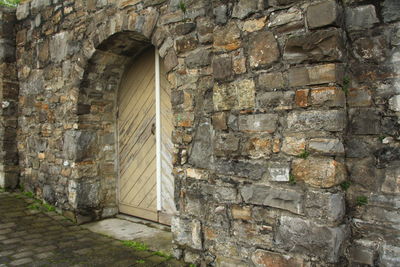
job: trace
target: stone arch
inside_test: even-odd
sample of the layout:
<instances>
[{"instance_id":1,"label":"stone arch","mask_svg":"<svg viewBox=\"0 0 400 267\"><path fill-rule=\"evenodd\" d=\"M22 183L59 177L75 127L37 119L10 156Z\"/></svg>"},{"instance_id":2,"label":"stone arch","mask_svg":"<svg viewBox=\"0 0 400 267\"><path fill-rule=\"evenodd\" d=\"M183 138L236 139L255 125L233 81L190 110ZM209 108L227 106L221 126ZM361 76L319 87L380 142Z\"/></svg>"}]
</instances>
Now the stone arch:
<instances>
[{"instance_id":1,"label":"stone arch","mask_svg":"<svg viewBox=\"0 0 400 267\"><path fill-rule=\"evenodd\" d=\"M76 128L67 132L64 138L73 140L74 146L73 152L69 157L74 163L75 174L69 185L69 191L75 192L72 206L77 210L78 221L87 221L112 216L117 212L116 179L117 175L115 126L116 120L116 104L117 94L121 78L125 71L140 53L151 46L160 47L164 38L151 38L156 21L151 21L149 25L143 23L141 28L135 27L135 30L131 30L132 16L140 20L140 15L117 14L101 26L89 39L90 46L87 50L90 56L87 60L83 75L80 83L76 108L77 122ZM176 54L172 46L167 47L169 51L159 54L163 57L168 56L171 63L166 67L169 72L178 64ZM117 19L121 23L116 23Z\"/></svg>"}]
</instances>

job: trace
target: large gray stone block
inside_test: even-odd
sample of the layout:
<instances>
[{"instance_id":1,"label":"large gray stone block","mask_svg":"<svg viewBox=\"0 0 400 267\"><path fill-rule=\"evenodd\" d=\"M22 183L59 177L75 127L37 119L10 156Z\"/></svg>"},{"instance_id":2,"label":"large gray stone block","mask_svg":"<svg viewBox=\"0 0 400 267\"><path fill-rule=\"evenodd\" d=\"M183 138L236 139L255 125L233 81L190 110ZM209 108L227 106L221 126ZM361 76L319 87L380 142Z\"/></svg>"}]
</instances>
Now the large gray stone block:
<instances>
[{"instance_id":1,"label":"large gray stone block","mask_svg":"<svg viewBox=\"0 0 400 267\"><path fill-rule=\"evenodd\" d=\"M341 61L344 55L344 48L341 31L337 30L326 30L316 31L300 35L290 37L286 43L284 51L283 58L290 63L295 64L301 63L307 61L313 62L334 61Z\"/></svg>"},{"instance_id":2,"label":"large gray stone block","mask_svg":"<svg viewBox=\"0 0 400 267\"><path fill-rule=\"evenodd\" d=\"M303 203L302 194L294 190L284 189L278 189L270 187L257 185L248 185L240 189L240 193L246 203L252 204L261 205L287 210L297 214L303 214Z\"/></svg>"},{"instance_id":3,"label":"large gray stone block","mask_svg":"<svg viewBox=\"0 0 400 267\"><path fill-rule=\"evenodd\" d=\"M296 111L292 112L288 115L287 122L287 126L289 131L298 132L302 131L319 130L323 130L335 132L341 131L345 128L346 124L346 113L342 110L322 110L320 111Z\"/></svg>"},{"instance_id":4,"label":"large gray stone block","mask_svg":"<svg viewBox=\"0 0 400 267\"><path fill-rule=\"evenodd\" d=\"M346 11L346 26L348 30L361 30L371 28L374 24L379 23L379 19L377 17L375 7L372 5L363 5L365 6L360 6L352 8L347 8Z\"/></svg>"},{"instance_id":5,"label":"large gray stone block","mask_svg":"<svg viewBox=\"0 0 400 267\"><path fill-rule=\"evenodd\" d=\"M340 10L335 0L328 0L326 1L320 2L309 6L307 9L307 15L306 15L308 26L311 30L312 29L329 25L336 25L338 21L340 13Z\"/></svg>"},{"instance_id":6,"label":"large gray stone block","mask_svg":"<svg viewBox=\"0 0 400 267\"><path fill-rule=\"evenodd\" d=\"M347 230L345 225L334 227L330 227L325 225L321 225L308 220L296 217L282 216L280 219L275 238L277 246L288 251L302 253L306 253L314 256L326 261L333 263L337 262L339 259L341 247L347 235Z\"/></svg>"},{"instance_id":7,"label":"large gray stone block","mask_svg":"<svg viewBox=\"0 0 400 267\"><path fill-rule=\"evenodd\" d=\"M383 5L382 13L384 21L385 23L390 22L398 20L400 20L400 1L396 0L385 0L382 5Z\"/></svg>"},{"instance_id":8,"label":"large gray stone block","mask_svg":"<svg viewBox=\"0 0 400 267\"><path fill-rule=\"evenodd\" d=\"M254 114L252 115L241 115L240 114L238 124L239 122L239 129L240 131L249 132L264 132L271 133L275 132L276 128L277 128L278 116L277 114Z\"/></svg>"},{"instance_id":9,"label":"large gray stone block","mask_svg":"<svg viewBox=\"0 0 400 267\"><path fill-rule=\"evenodd\" d=\"M251 0L240 0L236 6L234 8L232 13L232 17L242 19L249 15L249 14L254 13L257 9L257 1Z\"/></svg>"}]
</instances>

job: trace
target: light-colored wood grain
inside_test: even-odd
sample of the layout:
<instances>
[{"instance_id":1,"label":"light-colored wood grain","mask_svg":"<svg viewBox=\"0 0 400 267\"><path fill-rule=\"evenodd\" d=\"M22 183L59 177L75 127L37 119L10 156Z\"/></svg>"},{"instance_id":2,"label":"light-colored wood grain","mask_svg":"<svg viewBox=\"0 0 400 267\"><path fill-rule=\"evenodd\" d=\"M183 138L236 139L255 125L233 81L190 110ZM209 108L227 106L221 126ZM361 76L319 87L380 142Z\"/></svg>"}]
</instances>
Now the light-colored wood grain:
<instances>
[{"instance_id":1,"label":"light-colored wood grain","mask_svg":"<svg viewBox=\"0 0 400 267\"><path fill-rule=\"evenodd\" d=\"M176 212L174 201L174 178L172 174L172 158L173 146L171 138L173 129L173 117L170 94L171 96L171 86L167 80L165 70L162 63L161 66L160 73L161 93L161 145L161 157L162 177L161 181L162 193L162 212L171 216ZM163 221L166 222L167 220Z\"/></svg>"},{"instance_id":2,"label":"light-colored wood grain","mask_svg":"<svg viewBox=\"0 0 400 267\"><path fill-rule=\"evenodd\" d=\"M156 171L155 152L155 138L151 131L152 124L155 122L155 95L154 91L155 75L154 50L148 50L138 57L132 67L128 70L124 76L124 80L121 84L118 100L119 115L117 121L118 126L119 148L118 158L119 162L119 206L121 212L151 220L157 221L158 218L156 206L151 204L156 194L155 186L156 182L155 169Z\"/></svg>"},{"instance_id":3,"label":"light-colored wood grain","mask_svg":"<svg viewBox=\"0 0 400 267\"><path fill-rule=\"evenodd\" d=\"M118 144L119 150L118 154L119 168L119 203L120 211L131 215L155 221L160 220L164 223L170 224L170 219L176 212L174 200L174 182L172 161L173 145L171 139L173 128L173 115L171 103L171 87L166 78L165 71L161 63L160 76L160 102L161 108L160 115L161 149L160 153L161 163L161 204L162 210L157 212L156 145L156 137L152 133L152 126L155 122L155 73L154 50L147 50L138 57L130 69L124 74L117 102L119 112L117 121L118 136L119 140Z\"/></svg>"}]
</instances>

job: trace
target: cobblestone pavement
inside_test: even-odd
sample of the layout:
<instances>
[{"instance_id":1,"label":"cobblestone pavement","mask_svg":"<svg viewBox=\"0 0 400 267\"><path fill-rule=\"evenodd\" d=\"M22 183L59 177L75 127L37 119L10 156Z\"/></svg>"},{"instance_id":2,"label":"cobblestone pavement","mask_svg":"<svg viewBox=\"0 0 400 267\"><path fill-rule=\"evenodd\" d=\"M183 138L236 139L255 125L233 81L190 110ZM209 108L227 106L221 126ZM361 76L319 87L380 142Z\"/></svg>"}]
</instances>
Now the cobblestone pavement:
<instances>
[{"instance_id":1,"label":"cobblestone pavement","mask_svg":"<svg viewBox=\"0 0 400 267\"><path fill-rule=\"evenodd\" d=\"M94 233L75 225L61 216L54 212L43 212L32 208L33 200L20 194L10 193L0 193L0 267L7 266L147 266L186 266L182 262L155 255L148 251L140 251L124 246L120 241Z\"/></svg>"}]
</instances>

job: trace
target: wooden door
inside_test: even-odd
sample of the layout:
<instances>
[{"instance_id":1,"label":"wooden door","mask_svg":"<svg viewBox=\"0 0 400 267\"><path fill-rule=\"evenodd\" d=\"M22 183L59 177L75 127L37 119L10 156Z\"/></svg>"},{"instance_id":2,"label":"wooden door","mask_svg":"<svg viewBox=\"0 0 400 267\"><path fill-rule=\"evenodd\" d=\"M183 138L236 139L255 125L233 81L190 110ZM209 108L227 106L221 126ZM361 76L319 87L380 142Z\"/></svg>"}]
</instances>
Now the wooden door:
<instances>
[{"instance_id":1,"label":"wooden door","mask_svg":"<svg viewBox=\"0 0 400 267\"><path fill-rule=\"evenodd\" d=\"M157 206L156 179L156 139L154 133L154 128L156 116L155 99L155 70L154 49L149 49L144 52L134 61L134 65L125 73L120 89L118 97L118 117L117 122L118 126L119 168L119 206L120 212L147 219L158 221Z\"/></svg>"},{"instance_id":2,"label":"wooden door","mask_svg":"<svg viewBox=\"0 0 400 267\"><path fill-rule=\"evenodd\" d=\"M154 49L149 49L140 55L129 70L125 73L121 84L117 102L119 111L117 122L118 134L119 186L119 206L120 212L170 225L170 216L176 212L174 201L174 179L172 173L172 156L173 148L171 137L173 129L171 99L171 88L162 64L156 64ZM158 72L160 79L155 79ZM159 125L159 130L154 127Z\"/></svg>"}]
</instances>

